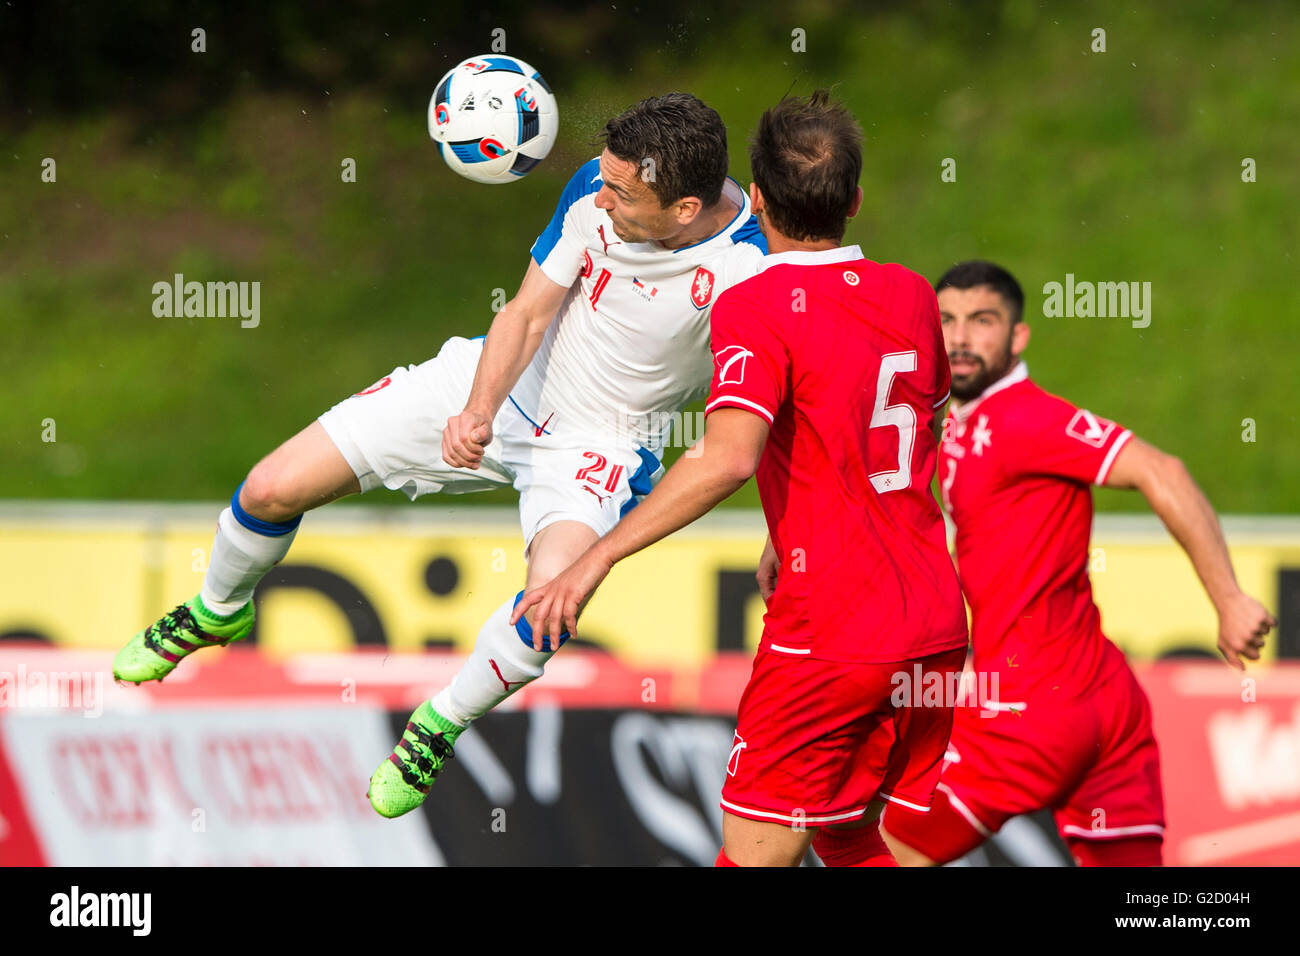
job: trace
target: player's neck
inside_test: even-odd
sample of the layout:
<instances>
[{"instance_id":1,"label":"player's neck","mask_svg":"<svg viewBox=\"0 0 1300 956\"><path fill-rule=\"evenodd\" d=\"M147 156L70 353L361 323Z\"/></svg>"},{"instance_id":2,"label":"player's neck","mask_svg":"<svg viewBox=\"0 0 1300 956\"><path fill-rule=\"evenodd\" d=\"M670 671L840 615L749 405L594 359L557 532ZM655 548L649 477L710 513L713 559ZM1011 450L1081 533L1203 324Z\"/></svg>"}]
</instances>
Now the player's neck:
<instances>
[{"instance_id":1,"label":"player's neck","mask_svg":"<svg viewBox=\"0 0 1300 956\"><path fill-rule=\"evenodd\" d=\"M769 255L799 251L827 251L841 247L841 241L833 239L825 239L813 241L798 241L790 239L770 227L766 235Z\"/></svg>"},{"instance_id":2,"label":"player's neck","mask_svg":"<svg viewBox=\"0 0 1300 956\"><path fill-rule=\"evenodd\" d=\"M950 401L950 408L955 411L970 403L983 398L991 391L1000 390L999 383L1003 383L1018 370L1023 360L1016 357L1002 374L996 379L988 383L978 394L965 399L960 399L954 394Z\"/></svg>"},{"instance_id":3,"label":"player's neck","mask_svg":"<svg viewBox=\"0 0 1300 956\"><path fill-rule=\"evenodd\" d=\"M795 242L778 233L767 238L767 255L773 256L779 255L783 252L825 252L834 248L840 248L840 243L832 239L825 239L819 242Z\"/></svg>"},{"instance_id":4,"label":"player's neck","mask_svg":"<svg viewBox=\"0 0 1300 956\"><path fill-rule=\"evenodd\" d=\"M698 243L718 233L734 218L741 208L740 204L729 198L724 193L717 203L700 213L686 230L669 240L661 240L659 244L668 249L678 249Z\"/></svg>"}]
</instances>

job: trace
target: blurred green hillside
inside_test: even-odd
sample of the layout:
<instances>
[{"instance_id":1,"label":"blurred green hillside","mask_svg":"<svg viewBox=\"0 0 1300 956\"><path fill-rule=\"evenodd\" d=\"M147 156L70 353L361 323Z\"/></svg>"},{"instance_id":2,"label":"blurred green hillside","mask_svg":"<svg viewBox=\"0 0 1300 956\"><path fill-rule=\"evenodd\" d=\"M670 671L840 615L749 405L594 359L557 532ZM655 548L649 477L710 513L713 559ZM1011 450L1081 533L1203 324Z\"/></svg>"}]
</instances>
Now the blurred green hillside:
<instances>
[{"instance_id":1,"label":"blurred green hillside","mask_svg":"<svg viewBox=\"0 0 1300 956\"><path fill-rule=\"evenodd\" d=\"M873 13L826 2L735 17L697 15L639 45L636 8L599 7L601 36L619 36L622 69L582 52L583 17L571 14L564 31L506 19L508 49L556 80L562 135L550 158L525 180L506 186L476 186L445 169L424 130L427 97L445 67L487 49L494 20L485 17L479 46L442 50L422 88L373 84L360 72L316 91L232 79L230 95L162 117L128 104L9 111L0 121L0 376L1 498L222 499L256 460L332 404L401 365L430 358L447 336L483 333L497 288L513 293L568 174L598 150L593 139L608 116L646 95L685 88L719 110L730 127L733 174L747 184L746 138L760 111L784 95L832 83L867 131L864 208L847 235L872 259L901 262L933 278L955 260L986 256L1007 265L1023 281L1034 338L1026 358L1037 381L1183 457L1220 511L1300 512L1300 429L1289 377L1299 368L1291 334L1300 319L1297 131L1300 127L1300 11L1292 4L1181 4L1163 14L1130 6L1014 3L886 5ZM151 286L180 272L188 279L261 281L261 325L242 330L237 319L155 318ZM1151 282L1154 308L1149 329L1120 318L1042 318L1043 286L1070 273L1080 280ZM1139 496L1102 492L1100 507L1139 511ZM57 183L40 181L43 158L57 161ZM356 159L357 183L341 182L343 159ZM1255 160L1258 182L1242 183L1243 158ZM956 160L956 183L940 181L944 158ZM1106 53L1090 51L1096 27L1106 30ZM806 52L791 51L794 29L806 30ZM57 442L41 441L45 420L54 419ZM731 504L756 505L752 483ZM1242 442L1243 420L1254 420L1255 442ZM368 503L406 500L379 492Z\"/></svg>"}]
</instances>

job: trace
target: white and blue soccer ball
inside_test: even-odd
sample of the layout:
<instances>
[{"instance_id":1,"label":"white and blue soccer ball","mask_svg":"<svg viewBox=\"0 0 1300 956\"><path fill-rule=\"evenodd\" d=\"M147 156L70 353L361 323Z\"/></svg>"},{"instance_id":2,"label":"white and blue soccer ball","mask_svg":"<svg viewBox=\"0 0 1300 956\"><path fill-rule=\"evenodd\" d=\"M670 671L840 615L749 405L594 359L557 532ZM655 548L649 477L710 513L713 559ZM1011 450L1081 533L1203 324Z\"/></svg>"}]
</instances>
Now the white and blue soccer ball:
<instances>
[{"instance_id":1,"label":"white and blue soccer ball","mask_svg":"<svg viewBox=\"0 0 1300 956\"><path fill-rule=\"evenodd\" d=\"M470 180L485 183L506 183L522 178L548 154L556 138L558 126L558 107L549 87L537 71L520 59L498 53L471 58L451 69L438 84L428 106L428 130L449 168Z\"/></svg>"}]
</instances>

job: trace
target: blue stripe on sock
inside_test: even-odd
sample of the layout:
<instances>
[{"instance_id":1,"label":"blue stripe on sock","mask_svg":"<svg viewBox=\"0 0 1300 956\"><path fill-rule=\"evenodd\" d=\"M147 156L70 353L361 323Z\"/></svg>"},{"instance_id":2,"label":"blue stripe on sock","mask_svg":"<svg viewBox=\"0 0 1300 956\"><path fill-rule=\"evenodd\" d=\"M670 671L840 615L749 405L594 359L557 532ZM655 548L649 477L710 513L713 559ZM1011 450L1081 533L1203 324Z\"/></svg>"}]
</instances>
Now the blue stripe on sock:
<instances>
[{"instance_id":1,"label":"blue stripe on sock","mask_svg":"<svg viewBox=\"0 0 1300 956\"><path fill-rule=\"evenodd\" d=\"M521 617L514 626L521 640L529 649L533 649L534 642L533 629L525 617ZM542 638L542 650L546 652L551 651L549 634ZM570 636L567 630L561 633L558 646L563 646ZM515 598L514 605L517 606L525 593L521 591Z\"/></svg>"},{"instance_id":2,"label":"blue stripe on sock","mask_svg":"<svg viewBox=\"0 0 1300 956\"><path fill-rule=\"evenodd\" d=\"M295 530L299 525L302 519L301 514L286 522L267 522L248 514L239 503L240 492L243 486L242 481L232 497L231 504L232 511L237 521L246 528L256 533L272 537L285 535Z\"/></svg>"}]
</instances>

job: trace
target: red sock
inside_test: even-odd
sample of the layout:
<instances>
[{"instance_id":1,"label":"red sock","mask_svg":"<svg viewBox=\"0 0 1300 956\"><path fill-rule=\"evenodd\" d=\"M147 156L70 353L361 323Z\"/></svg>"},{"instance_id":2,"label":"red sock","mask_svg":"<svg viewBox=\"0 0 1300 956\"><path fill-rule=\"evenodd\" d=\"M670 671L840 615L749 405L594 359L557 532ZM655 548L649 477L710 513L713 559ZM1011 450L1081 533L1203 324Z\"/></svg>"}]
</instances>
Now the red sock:
<instances>
[{"instance_id":1,"label":"red sock","mask_svg":"<svg viewBox=\"0 0 1300 956\"><path fill-rule=\"evenodd\" d=\"M716 867L737 867L738 865L728 858L725 852L725 846L719 853L714 865Z\"/></svg>"},{"instance_id":2,"label":"red sock","mask_svg":"<svg viewBox=\"0 0 1300 956\"><path fill-rule=\"evenodd\" d=\"M855 829L820 828L814 837L812 845L819 858L829 867L848 866L894 866L898 865L881 836L878 820L869 826Z\"/></svg>"}]
</instances>

